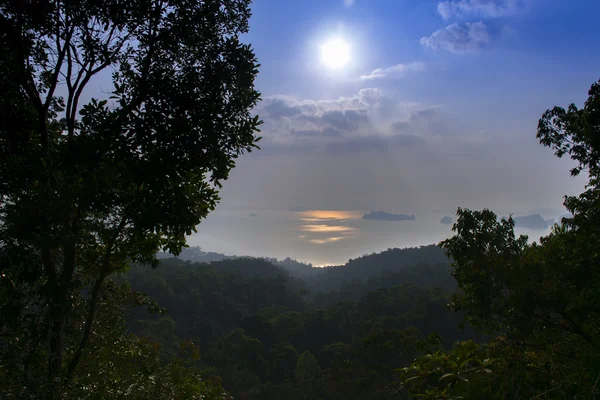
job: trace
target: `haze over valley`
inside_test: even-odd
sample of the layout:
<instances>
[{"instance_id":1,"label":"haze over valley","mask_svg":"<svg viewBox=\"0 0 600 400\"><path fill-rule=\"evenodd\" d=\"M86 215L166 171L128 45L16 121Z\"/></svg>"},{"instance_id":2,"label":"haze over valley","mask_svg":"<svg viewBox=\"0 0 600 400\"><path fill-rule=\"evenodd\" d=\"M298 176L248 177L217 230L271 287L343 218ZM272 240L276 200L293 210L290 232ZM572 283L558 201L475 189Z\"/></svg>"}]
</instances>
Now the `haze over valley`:
<instances>
[{"instance_id":1,"label":"haze over valley","mask_svg":"<svg viewBox=\"0 0 600 400\"><path fill-rule=\"evenodd\" d=\"M397 247L401 248L435 244L452 235L452 224L442 224L441 219L445 216L454 216L455 212L430 212L415 215L415 220L395 221L363 220L363 215L368 211L323 211L255 210L256 217L250 216L250 211L242 209L225 210L218 208L197 228L198 232L189 237L188 242L190 246L198 246L205 250L229 255L284 258L289 257L318 266L345 264L348 259ZM549 233L551 224L528 226L518 224L516 230L517 234L525 234L533 241ZM542 213L540 219L559 221L566 211L559 209L533 210ZM515 213L514 217L535 214ZM511 213L499 213L500 217Z\"/></svg>"}]
</instances>

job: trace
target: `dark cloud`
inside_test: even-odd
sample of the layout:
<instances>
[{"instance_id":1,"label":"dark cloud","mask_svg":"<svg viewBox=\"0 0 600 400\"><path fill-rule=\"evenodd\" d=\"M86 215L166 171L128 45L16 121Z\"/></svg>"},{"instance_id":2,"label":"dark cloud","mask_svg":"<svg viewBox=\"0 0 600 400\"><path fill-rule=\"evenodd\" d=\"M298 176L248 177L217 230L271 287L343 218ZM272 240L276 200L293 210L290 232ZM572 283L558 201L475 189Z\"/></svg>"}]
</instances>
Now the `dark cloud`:
<instances>
[{"instance_id":1,"label":"dark cloud","mask_svg":"<svg viewBox=\"0 0 600 400\"><path fill-rule=\"evenodd\" d=\"M361 109L357 110L336 110L328 111L318 114L303 114L298 116L297 119L304 122L318 126L327 126L338 130L351 132L357 130L361 124L367 124L369 120L368 118L366 109Z\"/></svg>"},{"instance_id":2,"label":"dark cloud","mask_svg":"<svg viewBox=\"0 0 600 400\"><path fill-rule=\"evenodd\" d=\"M293 107L288 104L282 99L273 98L266 101L263 105L262 110L264 110L264 115L272 118L291 117L295 116L300 114L301 112L297 107Z\"/></svg>"},{"instance_id":3,"label":"dark cloud","mask_svg":"<svg viewBox=\"0 0 600 400\"><path fill-rule=\"evenodd\" d=\"M256 110L265 122L262 131L261 155L286 154L299 154L316 151L331 154L370 152L379 152L402 147L406 148L425 143L430 139L453 134L458 131L452 118L440 107L427 107L412 103L400 103L385 95L378 89L362 89L355 96L338 98L333 100L302 100L281 96L266 98ZM400 115L404 116L404 120L394 120Z\"/></svg>"},{"instance_id":4,"label":"dark cloud","mask_svg":"<svg viewBox=\"0 0 600 400\"><path fill-rule=\"evenodd\" d=\"M331 127L326 127L328 128L324 128L322 132L324 137L339 137L343 135L343 133L341 130Z\"/></svg>"},{"instance_id":5,"label":"dark cloud","mask_svg":"<svg viewBox=\"0 0 600 400\"><path fill-rule=\"evenodd\" d=\"M336 111L329 111L324 113L321 117L322 122L329 125L334 128L344 131L353 131L357 130L360 124L368 123L368 119L366 110L352 110L340 111L334 110Z\"/></svg>"}]
</instances>

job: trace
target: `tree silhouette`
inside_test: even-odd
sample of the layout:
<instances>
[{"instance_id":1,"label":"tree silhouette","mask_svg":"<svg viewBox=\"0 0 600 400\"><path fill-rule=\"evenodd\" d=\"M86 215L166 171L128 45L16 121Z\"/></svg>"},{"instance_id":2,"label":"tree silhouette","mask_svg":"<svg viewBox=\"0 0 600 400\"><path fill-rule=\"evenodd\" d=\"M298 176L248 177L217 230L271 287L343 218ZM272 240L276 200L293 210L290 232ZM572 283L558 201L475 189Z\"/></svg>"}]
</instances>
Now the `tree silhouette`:
<instances>
[{"instance_id":1,"label":"tree silhouette","mask_svg":"<svg viewBox=\"0 0 600 400\"><path fill-rule=\"evenodd\" d=\"M215 207L221 182L226 179L238 156L256 147L259 120L249 112L260 98L253 85L258 66L251 47L239 39L248 30L249 0L152 0L14 1L0 3L0 89L0 262L2 266L1 326L47 355L49 397L59 397L72 380L93 333L92 326L106 278L132 261L157 265L155 254L161 248L177 254L185 244L185 237ZM89 297L87 316L82 326L70 326L73 299L81 295ZM83 100L94 91L94 77L111 74L113 87L104 99Z\"/></svg>"}]
</instances>

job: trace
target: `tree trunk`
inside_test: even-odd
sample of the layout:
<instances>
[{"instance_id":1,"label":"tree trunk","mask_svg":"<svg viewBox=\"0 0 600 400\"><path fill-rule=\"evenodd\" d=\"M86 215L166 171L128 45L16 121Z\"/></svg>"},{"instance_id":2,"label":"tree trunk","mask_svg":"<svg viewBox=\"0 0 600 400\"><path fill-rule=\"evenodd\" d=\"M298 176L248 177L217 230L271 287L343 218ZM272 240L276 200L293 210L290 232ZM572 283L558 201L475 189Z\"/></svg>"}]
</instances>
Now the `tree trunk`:
<instances>
[{"instance_id":1,"label":"tree trunk","mask_svg":"<svg viewBox=\"0 0 600 400\"><path fill-rule=\"evenodd\" d=\"M61 375L62 371L63 357L65 325L66 319L65 312L65 308L63 296L56 295L53 300L51 318L51 325L49 331L49 344L48 367L49 388L46 398L50 400L58 399L62 399L62 379ZM56 288L56 292L62 292Z\"/></svg>"}]
</instances>

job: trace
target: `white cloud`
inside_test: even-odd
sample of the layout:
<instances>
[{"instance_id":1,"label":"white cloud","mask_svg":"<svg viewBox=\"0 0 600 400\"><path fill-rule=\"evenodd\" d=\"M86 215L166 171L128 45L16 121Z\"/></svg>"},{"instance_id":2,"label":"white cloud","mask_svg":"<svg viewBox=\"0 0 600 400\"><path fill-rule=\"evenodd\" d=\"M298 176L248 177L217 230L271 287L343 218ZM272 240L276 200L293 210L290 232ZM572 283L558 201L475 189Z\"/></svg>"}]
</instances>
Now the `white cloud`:
<instances>
[{"instance_id":1,"label":"white cloud","mask_svg":"<svg viewBox=\"0 0 600 400\"><path fill-rule=\"evenodd\" d=\"M346 112L351 111L363 113L369 109L377 106L382 101L382 93L380 89L376 88L365 88L360 90L356 95L348 97L340 97L336 99L320 100L307 99L301 100L291 96L278 95L266 97L260 104L257 109L260 115L269 117L271 119L280 119L284 118L293 119L303 119L306 121L307 116L311 118L322 117L332 112Z\"/></svg>"},{"instance_id":2,"label":"white cloud","mask_svg":"<svg viewBox=\"0 0 600 400\"><path fill-rule=\"evenodd\" d=\"M350 7L354 4L355 0L344 0L344 3L346 7Z\"/></svg>"},{"instance_id":3,"label":"white cloud","mask_svg":"<svg viewBox=\"0 0 600 400\"><path fill-rule=\"evenodd\" d=\"M461 53L476 52L484 46L489 43L490 39L487 27L482 21L477 22L466 22L463 26L455 23L448 26L433 33L427 37L422 37L420 40L421 45L428 47L434 50L445 50L454 53Z\"/></svg>"},{"instance_id":4,"label":"white cloud","mask_svg":"<svg viewBox=\"0 0 600 400\"><path fill-rule=\"evenodd\" d=\"M567 160L554 160L552 154L534 142L535 131L524 129L528 134L518 141L502 139L505 130L503 126L491 127L491 132L478 141L467 141L463 134L469 131L459 122L459 135L444 136L430 140L424 137L398 136L383 136L384 128L370 136L358 136L331 141L317 141L303 147L297 144L282 145L274 149L272 143L260 143L261 150L241 158L222 194L223 201L219 207L253 207L286 209L295 205L309 209L352 210L380 210L415 213L437 209L452 209L458 206L473 208L491 207L504 214L540 207L554 207L554 200L559 206L564 193L578 193L580 183L569 178ZM395 124L396 132L420 132L421 116L404 117L400 120L414 124L414 130L403 124ZM314 232L301 232L309 239L325 239L325 235L316 237ZM355 245L348 239L336 242L341 245ZM265 139L274 133L264 130ZM332 231L329 236L343 236ZM429 123L426 129L434 129Z\"/></svg>"},{"instance_id":5,"label":"white cloud","mask_svg":"<svg viewBox=\"0 0 600 400\"><path fill-rule=\"evenodd\" d=\"M399 64L386 68L378 68L374 70L368 74L359 76L361 80L368 80L391 77L400 77L404 76L407 72L415 72L424 70L425 64L421 62L414 62L407 64Z\"/></svg>"},{"instance_id":6,"label":"white cloud","mask_svg":"<svg viewBox=\"0 0 600 400\"><path fill-rule=\"evenodd\" d=\"M371 88L336 98L308 99L289 96L266 96L255 110L265 122L261 129L260 150L241 158L222 194L224 199L220 207L288 208L295 205L309 209L354 210L381 209L392 212L417 212L461 206L475 208L487 207L496 208L505 215L516 210L553 206L553 198L560 204L563 193L578 193L569 176L567 166L535 142L535 129L531 131L531 118L507 121L503 116L470 115L466 118L452 113L443 105L411 103L403 101L404 93ZM318 237L315 232L302 232L307 238L297 243L342 236L335 231ZM356 246L352 239L329 243L324 246Z\"/></svg>"},{"instance_id":7,"label":"white cloud","mask_svg":"<svg viewBox=\"0 0 600 400\"><path fill-rule=\"evenodd\" d=\"M438 3L437 10L442 17L447 20L454 17L478 15L477 16L496 18L513 15L524 9L526 0L446 0Z\"/></svg>"},{"instance_id":8,"label":"white cloud","mask_svg":"<svg viewBox=\"0 0 600 400\"><path fill-rule=\"evenodd\" d=\"M376 88L361 89L355 96L326 100L302 100L288 96L270 96L265 98L255 110L265 123L261 128L263 139L260 145L262 155L288 154L303 154L315 152L324 152L330 154L355 154L369 152L384 152L392 149L420 147L429 141L455 134L459 130L453 120L438 106L428 106L416 103L396 101Z\"/></svg>"},{"instance_id":9,"label":"white cloud","mask_svg":"<svg viewBox=\"0 0 600 400\"><path fill-rule=\"evenodd\" d=\"M326 100L299 99L288 96L271 96L264 99L256 110L265 123L261 128L265 141L273 148L277 148L277 152L287 149L293 152L303 152L312 150L316 146L322 145L326 143L359 135L363 132L372 130L373 120L373 110L380 107L381 101L381 93L379 89L369 88L360 90L355 96Z\"/></svg>"}]
</instances>

